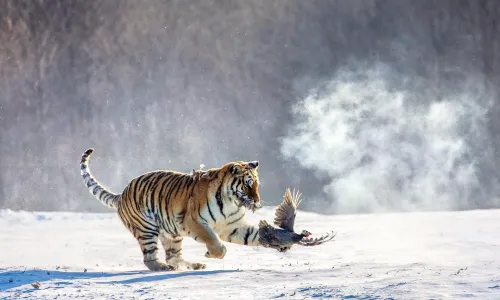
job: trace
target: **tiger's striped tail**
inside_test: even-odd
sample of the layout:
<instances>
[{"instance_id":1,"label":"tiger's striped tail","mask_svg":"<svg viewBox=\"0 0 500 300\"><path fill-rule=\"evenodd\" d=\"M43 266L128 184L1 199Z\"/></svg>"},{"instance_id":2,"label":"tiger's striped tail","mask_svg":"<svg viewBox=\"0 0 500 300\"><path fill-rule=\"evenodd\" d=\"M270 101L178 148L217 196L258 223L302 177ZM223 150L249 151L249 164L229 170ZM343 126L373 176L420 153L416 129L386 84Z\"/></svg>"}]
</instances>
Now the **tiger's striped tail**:
<instances>
[{"instance_id":1,"label":"tiger's striped tail","mask_svg":"<svg viewBox=\"0 0 500 300\"><path fill-rule=\"evenodd\" d=\"M120 195L114 194L109 191L98 182L92 175L88 167L88 162L89 158L93 151L91 147L83 153L80 164L81 170L81 175L83 176L84 182L87 187L92 194L98 198L101 202L109 207L116 208L120 200Z\"/></svg>"}]
</instances>

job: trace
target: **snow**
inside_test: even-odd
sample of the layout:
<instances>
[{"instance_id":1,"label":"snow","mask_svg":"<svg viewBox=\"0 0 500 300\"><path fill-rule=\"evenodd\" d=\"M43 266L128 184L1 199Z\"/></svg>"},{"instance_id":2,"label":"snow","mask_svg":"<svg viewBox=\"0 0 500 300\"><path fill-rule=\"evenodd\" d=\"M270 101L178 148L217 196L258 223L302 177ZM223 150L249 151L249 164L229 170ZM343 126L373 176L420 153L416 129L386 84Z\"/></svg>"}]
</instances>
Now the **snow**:
<instances>
[{"instance_id":1,"label":"snow","mask_svg":"<svg viewBox=\"0 0 500 300\"><path fill-rule=\"evenodd\" d=\"M187 260L206 263L207 270L154 273L147 270L142 262L142 255L136 241L121 223L115 213L23 212L0 210L0 299L61 299L74 298L121 299L125 298L148 299L245 299L306 299L310 298L359 299L400 299L461 298L500 299L500 210L481 210L457 212L425 212L330 216L298 211L295 230L307 229L317 236L332 230L338 232L335 241L315 247L295 246L285 254L272 249L226 244L228 252L223 261L204 258L205 246L188 238L184 239L184 255ZM274 209L266 207L248 217L254 225L261 219L272 221ZM35 289L31 284L38 281L41 287Z\"/></svg>"}]
</instances>

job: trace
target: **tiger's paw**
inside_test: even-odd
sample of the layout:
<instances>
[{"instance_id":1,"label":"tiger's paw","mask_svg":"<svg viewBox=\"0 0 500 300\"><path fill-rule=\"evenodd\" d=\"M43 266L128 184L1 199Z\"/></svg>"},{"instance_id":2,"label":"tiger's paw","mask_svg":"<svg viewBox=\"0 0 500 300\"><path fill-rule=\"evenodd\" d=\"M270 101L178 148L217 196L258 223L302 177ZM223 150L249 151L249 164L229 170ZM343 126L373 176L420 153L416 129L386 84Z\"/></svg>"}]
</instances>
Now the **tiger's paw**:
<instances>
[{"instance_id":1,"label":"tiger's paw","mask_svg":"<svg viewBox=\"0 0 500 300\"><path fill-rule=\"evenodd\" d=\"M150 261L145 261L144 263L148 269L155 272L168 271L172 271L177 270L177 267L173 265L163 263L158 260L154 260Z\"/></svg>"},{"instance_id":2,"label":"tiger's paw","mask_svg":"<svg viewBox=\"0 0 500 300\"><path fill-rule=\"evenodd\" d=\"M177 258L166 261L167 265L171 265L176 267L177 270L198 270L205 269L207 265L200 263L192 263L184 260L180 258Z\"/></svg>"},{"instance_id":3,"label":"tiger's paw","mask_svg":"<svg viewBox=\"0 0 500 300\"><path fill-rule=\"evenodd\" d=\"M187 265L187 268L191 270L201 270L206 268L206 265L201 263L191 263Z\"/></svg>"},{"instance_id":4,"label":"tiger's paw","mask_svg":"<svg viewBox=\"0 0 500 300\"><path fill-rule=\"evenodd\" d=\"M222 259L224 258L227 251L226 247L222 244L218 244L220 245L208 247L207 246L208 250L205 255L205 257L209 258L213 258Z\"/></svg>"}]
</instances>

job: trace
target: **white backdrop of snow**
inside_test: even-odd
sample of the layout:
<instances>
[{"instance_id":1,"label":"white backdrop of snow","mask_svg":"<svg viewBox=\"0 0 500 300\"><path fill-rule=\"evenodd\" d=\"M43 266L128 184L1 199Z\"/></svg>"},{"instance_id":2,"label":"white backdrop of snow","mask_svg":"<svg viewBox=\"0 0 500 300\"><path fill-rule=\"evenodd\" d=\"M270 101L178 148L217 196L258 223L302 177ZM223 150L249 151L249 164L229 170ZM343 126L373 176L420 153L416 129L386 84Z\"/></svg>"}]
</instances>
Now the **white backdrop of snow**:
<instances>
[{"instance_id":1,"label":"white backdrop of snow","mask_svg":"<svg viewBox=\"0 0 500 300\"><path fill-rule=\"evenodd\" d=\"M285 254L270 249L229 244L227 256L222 261L204 258L205 247L189 238L185 238L185 256L188 260L207 263L207 269L200 271L180 271L161 273L148 272L142 262L142 255L136 242L114 213L101 214L50 212L16 212L0 209L0 298L5 299L64 299L77 297L115 299L131 298L142 299L218 299L321 298L354 299L402 298L407 299L450 298L456 299L475 296L481 299L500 299L500 210L484 210L457 212L396 213L381 214L328 216L302 212L297 215L296 230L309 229L316 236L333 229L338 233L335 241L316 247L295 247ZM261 219L272 220L274 210L268 207L248 216L254 225ZM42 286L37 290L30 285L38 280Z\"/></svg>"}]
</instances>

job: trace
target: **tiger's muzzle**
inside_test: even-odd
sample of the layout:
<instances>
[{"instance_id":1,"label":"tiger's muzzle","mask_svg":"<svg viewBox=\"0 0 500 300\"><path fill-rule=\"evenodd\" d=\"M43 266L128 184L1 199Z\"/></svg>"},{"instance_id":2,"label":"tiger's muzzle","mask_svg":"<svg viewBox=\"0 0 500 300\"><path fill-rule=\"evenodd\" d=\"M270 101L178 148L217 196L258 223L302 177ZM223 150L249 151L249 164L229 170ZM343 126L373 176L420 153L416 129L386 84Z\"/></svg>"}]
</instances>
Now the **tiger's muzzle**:
<instances>
[{"instance_id":1,"label":"tiger's muzzle","mask_svg":"<svg viewBox=\"0 0 500 300\"><path fill-rule=\"evenodd\" d=\"M250 210L253 212L255 212L255 210L262 208L262 205L260 199L258 198L249 197L249 196L237 190L236 195L238 199L241 203L241 205Z\"/></svg>"}]
</instances>

